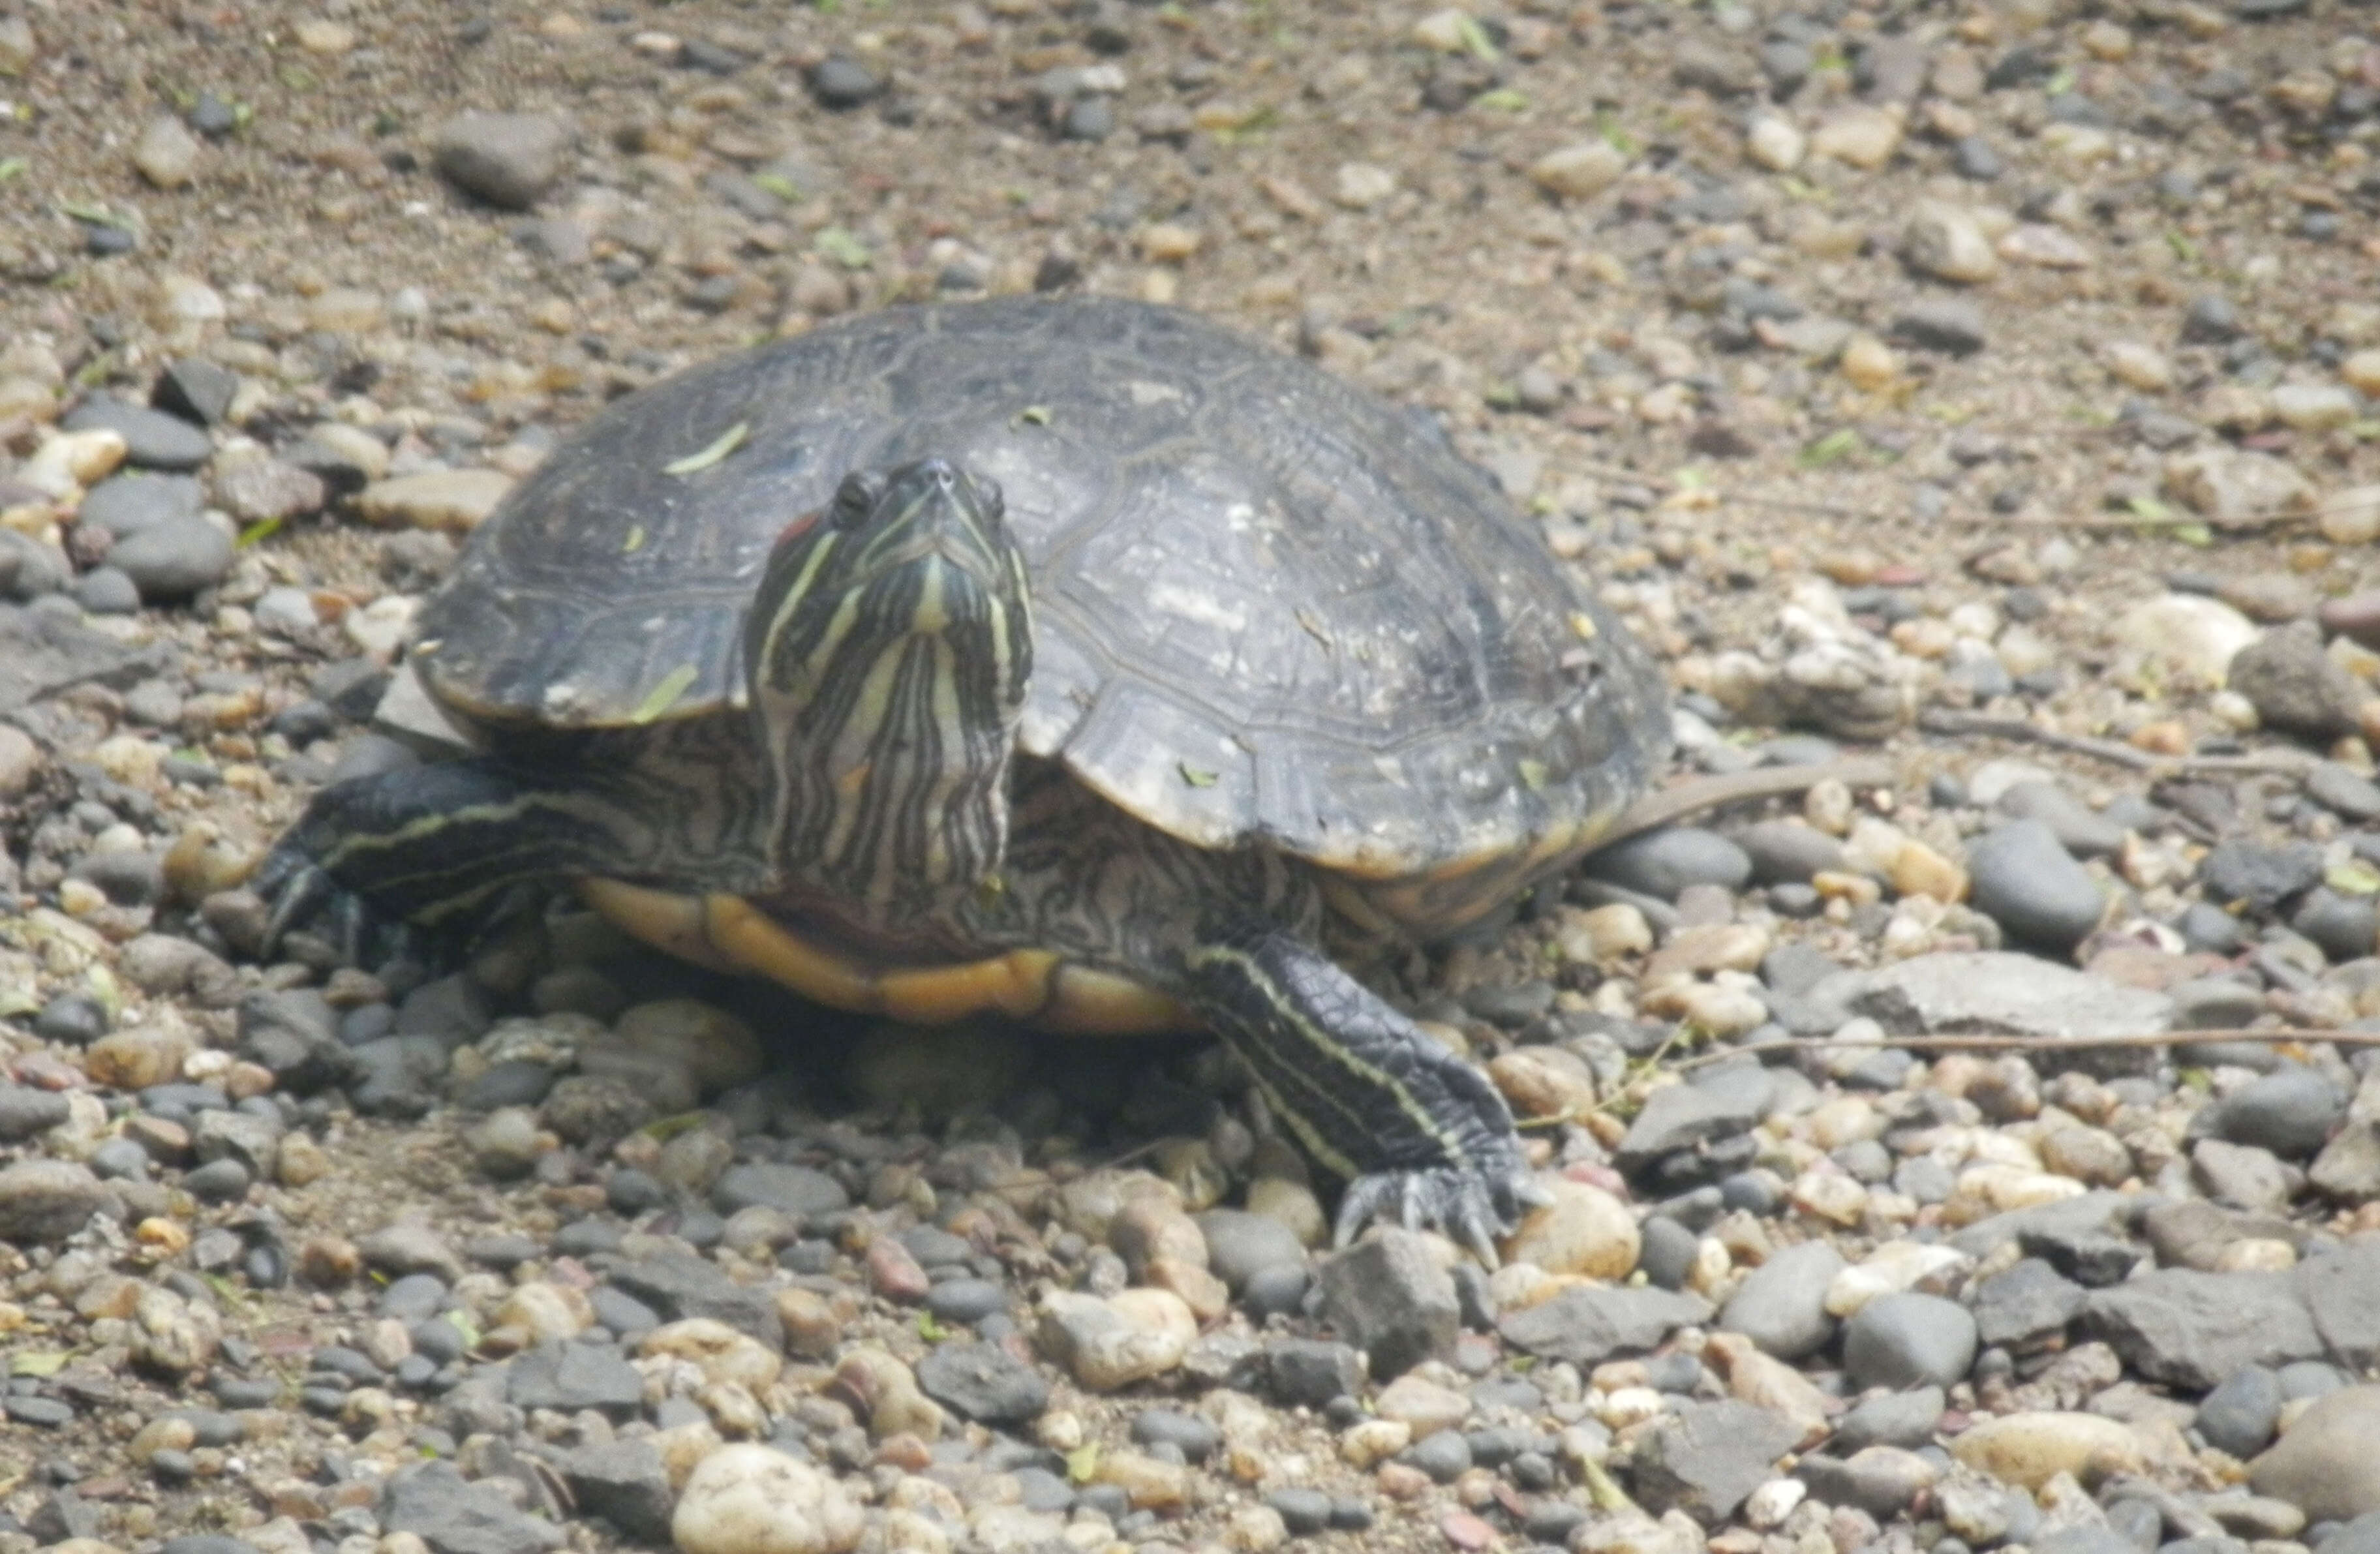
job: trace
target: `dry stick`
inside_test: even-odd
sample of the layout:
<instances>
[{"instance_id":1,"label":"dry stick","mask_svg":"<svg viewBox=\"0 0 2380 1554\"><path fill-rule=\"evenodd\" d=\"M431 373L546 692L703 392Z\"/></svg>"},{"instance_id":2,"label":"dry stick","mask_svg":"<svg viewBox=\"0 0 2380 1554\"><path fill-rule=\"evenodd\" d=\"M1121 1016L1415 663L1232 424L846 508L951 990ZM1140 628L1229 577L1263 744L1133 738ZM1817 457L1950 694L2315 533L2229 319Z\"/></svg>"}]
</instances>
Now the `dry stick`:
<instances>
[{"instance_id":1,"label":"dry stick","mask_svg":"<svg viewBox=\"0 0 2380 1554\"><path fill-rule=\"evenodd\" d=\"M1820 1051L1829 1047L1899 1048L1919 1050L2019 1050L2028 1052L2057 1052L2229 1042L2277 1044L2295 1042L2325 1043L2346 1047L2380 1046L2380 1032L2358 1032L2296 1027L2249 1029L2203 1029L2069 1038L1980 1034L1924 1036L1863 1035L1768 1040L1726 1047L1663 1065L1672 1071L1706 1066L1744 1054Z\"/></svg>"},{"instance_id":2,"label":"dry stick","mask_svg":"<svg viewBox=\"0 0 2380 1554\"><path fill-rule=\"evenodd\" d=\"M2301 777L2315 764L2313 758L2279 749L2250 757L2160 756L2114 741L2046 729L2022 720L1933 709L1920 715L1918 722L1922 731L1957 736L1980 736L2036 743L2147 772L2174 775L2268 774Z\"/></svg>"},{"instance_id":3,"label":"dry stick","mask_svg":"<svg viewBox=\"0 0 2380 1554\"><path fill-rule=\"evenodd\" d=\"M1892 764L1880 759L1854 758L1812 765L1775 767L1690 779L1646 796L1630 807L1597 843L1599 847L1678 820L1689 815L1730 805L1803 793L1822 781L1838 780L1852 787L1889 786L1897 777Z\"/></svg>"}]
</instances>

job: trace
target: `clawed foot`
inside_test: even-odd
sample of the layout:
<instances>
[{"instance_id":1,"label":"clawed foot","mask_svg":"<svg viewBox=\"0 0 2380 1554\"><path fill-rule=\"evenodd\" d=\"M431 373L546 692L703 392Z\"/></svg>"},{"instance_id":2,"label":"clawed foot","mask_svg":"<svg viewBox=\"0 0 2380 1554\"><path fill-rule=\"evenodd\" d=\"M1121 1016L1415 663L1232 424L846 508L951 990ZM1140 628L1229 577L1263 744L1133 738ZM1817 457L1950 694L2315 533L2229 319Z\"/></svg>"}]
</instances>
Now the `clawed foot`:
<instances>
[{"instance_id":1,"label":"clawed foot","mask_svg":"<svg viewBox=\"0 0 2380 1554\"><path fill-rule=\"evenodd\" d=\"M261 953L268 959L277 955L290 935L305 935L319 940L346 965L370 967L407 955L412 948L412 933L407 923L387 921L359 896L341 886L304 848L286 839L274 847L249 881L249 888L263 898L270 909Z\"/></svg>"},{"instance_id":2,"label":"clawed foot","mask_svg":"<svg viewBox=\"0 0 2380 1554\"><path fill-rule=\"evenodd\" d=\"M1347 1185L1334 1225L1334 1244L1344 1246L1374 1219L1390 1219L1409 1230L1438 1230L1466 1246L1490 1269L1499 1266L1495 1239L1512 1231L1528 1209L1551 1201L1551 1195L1522 1164L1515 1153L1491 1170L1454 1165L1417 1170L1384 1171L1366 1174Z\"/></svg>"}]
</instances>

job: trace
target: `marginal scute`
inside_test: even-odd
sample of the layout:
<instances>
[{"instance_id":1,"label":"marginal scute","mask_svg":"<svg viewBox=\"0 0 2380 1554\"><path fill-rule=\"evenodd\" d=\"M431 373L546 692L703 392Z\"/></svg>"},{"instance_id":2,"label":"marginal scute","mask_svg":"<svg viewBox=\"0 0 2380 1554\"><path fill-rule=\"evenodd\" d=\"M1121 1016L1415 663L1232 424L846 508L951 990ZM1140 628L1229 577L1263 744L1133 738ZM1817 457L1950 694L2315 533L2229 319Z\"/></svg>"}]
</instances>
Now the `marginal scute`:
<instances>
[{"instance_id":1,"label":"marginal scute","mask_svg":"<svg viewBox=\"0 0 2380 1554\"><path fill-rule=\"evenodd\" d=\"M1186 313L1112 299L1011 299L871 313L706 365L596 416L484 525L420 626L443 646L420 666L431 695L473 722L588 729L708 716L742 704L741 622L768 550L789 518L823 505L845 472L940 455L998 481L1034 571L1036 668L1018 742L1147 823L1204 847L1267 846L1350 877L1411 931L1450 928L1490 904L1485 886L1575 852L1599 826L1580 825L1638 793L1668 740L1658 672L1439 432L1298 361ZM741 421L749 434L715 464L669 472Z\"/></svg>"}]
</instances>

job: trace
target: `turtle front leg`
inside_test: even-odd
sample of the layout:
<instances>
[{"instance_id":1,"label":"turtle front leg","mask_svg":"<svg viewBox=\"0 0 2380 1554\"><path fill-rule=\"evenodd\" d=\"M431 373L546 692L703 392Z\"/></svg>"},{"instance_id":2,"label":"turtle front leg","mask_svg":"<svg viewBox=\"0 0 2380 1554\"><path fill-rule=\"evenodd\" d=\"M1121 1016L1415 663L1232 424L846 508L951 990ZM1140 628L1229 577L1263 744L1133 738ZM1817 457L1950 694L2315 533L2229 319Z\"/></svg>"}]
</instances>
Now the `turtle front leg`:
<instances>
[{"instance_id":1,"label":"turtle front leg","mask_svg":"<svg viewBox=\"0 0 2380 1554\"><path fill-rule=\"evenodd\" d=\"M565 876L597 865L613 845L610 830L579 808L569 793L529 789L492 760L468 759L415 767L332 784L317 793L300 820L277 843L249 883L271 906L265 946L270 953L294 930L320 934L349 962L361 964L400 952L409 926L434 931L478 925L514 886Z\"/></svg>"},{"instance_id":2,"label":"turtle front leg","mask_svg":"<svg viewBox=\"0 0 2380 1554\"><path fill-rule=\"evenodd\" d=\"M1246 1062L1268 1099L1312 1156L1349 1182L1336 1219L1335 1236L1342 1245L1377 1214L1390 1213L1407 1227L1435 1226L1457 1237L1494 1267L1494 1236L1511 1229L1525 1208L1546 1197L1526 1167L1509 1109L1484 1074L1438 1042L1313 947L1290 934L1275 930L1220 938L1196 947L1186 957L1189 988L1199 1013Z\"/></svg>"}]
</instances>

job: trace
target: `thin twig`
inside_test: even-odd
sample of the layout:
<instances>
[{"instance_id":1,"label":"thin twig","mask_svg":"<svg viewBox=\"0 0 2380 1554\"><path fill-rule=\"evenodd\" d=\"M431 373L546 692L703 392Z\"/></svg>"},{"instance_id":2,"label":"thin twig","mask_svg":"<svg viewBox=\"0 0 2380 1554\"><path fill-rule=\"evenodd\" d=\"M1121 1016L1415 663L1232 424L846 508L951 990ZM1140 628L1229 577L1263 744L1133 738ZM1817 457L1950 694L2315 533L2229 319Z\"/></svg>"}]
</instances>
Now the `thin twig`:
<instances>
[{"instance_id":1,"label":"thin twig","mask_svg":"<svg viewBox=\"0 0 2380 1554\"><path fill-rule=\"evenodd\" d=\"M2283 775L2301 778L2316 762L2300 752L2274 750L2250 756L2166 756L2142 750L2117 741L2060 732L2019 719L1935 709L1920 714L1917 726L1925 732L1953 736L1980 736L2038 744L2127 767L2131 770L2165 775Z\"/></svg>"},{"instance_id":2,"label":"thin twig","mask_svg":"<svg viewBox=\"0 0 2380 1554\"><path fill-rule=\"evenodd\" d=\"M2095 1037L2034 1037L2003 1034L1900 1036L1888 1034L1773 1039L1717 1049L1665 1065L1671 1072L1712 1065L1744 1054L1822 1051L1828 1047L1898 1048L1918 1050L2019 1050L2040 1053L2238 1042L2271 1045L2301 1042L2353 1047L2380 1046L2380 1033L2290 1027L2246 1029L2194 1029L2156 1033L2124 1033Z\"/></svg>"},{"instance_id":3,"label":"thin twig","mask_svg":"<svg viewBox=\"0 0 2380 1554\"><path fill-rule=\"evenodd\" d=\"M1849 758L1813 765L1766 767L1736 772L1694 778L1645 796L1626 811L1597 844L1605 845L1706 810L1732 805L1801 794L1823 781L1835 780L1852 787L1888 786L1897 778L1891 763L1878 758Z\"/></svg>"}]
</instances>

